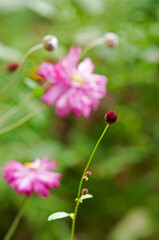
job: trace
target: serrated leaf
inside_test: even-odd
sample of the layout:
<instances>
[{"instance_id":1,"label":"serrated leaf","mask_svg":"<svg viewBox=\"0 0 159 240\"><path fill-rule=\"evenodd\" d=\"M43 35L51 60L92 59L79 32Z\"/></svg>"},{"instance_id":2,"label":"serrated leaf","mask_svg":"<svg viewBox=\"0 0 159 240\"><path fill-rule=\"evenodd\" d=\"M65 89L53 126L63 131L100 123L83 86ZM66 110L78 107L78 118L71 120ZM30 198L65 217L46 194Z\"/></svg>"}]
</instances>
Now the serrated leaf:
<instances>
[{"instance_id":1,"label":"serrated leaf","mask_svg":"<svg viewBox=\"0 0 159 240\"><path fill-rule=\"evenodd\" d=\"M82 202L84 200L88 199L93 198L93 195L91 194L85 194L87 195L82 195L81 198L80 202Z\"/></svg>"},{"instance_id":2,"label":"serrated leaf","mask_svg":"<svg viewBox=\"0 0 159 240\"><path fill-rule=\"evenodd\" d=\"M70 214L71 213L61 212L57 212L52 214L48 217L48 221L57 220L55 219L60 219L64 218L69 217L73 218L73 214L72 213Z\"/></svg>"}]
</instances>

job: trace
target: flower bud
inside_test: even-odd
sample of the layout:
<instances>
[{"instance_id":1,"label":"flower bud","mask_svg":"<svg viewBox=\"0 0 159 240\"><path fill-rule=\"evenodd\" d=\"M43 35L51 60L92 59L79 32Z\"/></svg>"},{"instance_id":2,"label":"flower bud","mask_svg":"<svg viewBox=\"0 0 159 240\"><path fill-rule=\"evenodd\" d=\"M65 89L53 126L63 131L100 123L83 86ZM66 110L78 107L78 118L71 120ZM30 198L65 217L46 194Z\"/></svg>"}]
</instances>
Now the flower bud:
<instances>
[{"instance_id":1,"label":"flower bud","mask_svg":"<svg viewBox=\"0 0 159 240\"><path fill-rule=\"evenodd\" d=\"M115 123L116 122L118 118L118 114L114 111L110 110L112 111L107 112L105 116L105 120L107 124L111 125Z\"/></svg>"},{"instance_id":2,"label":"flower bud","mask_svg":"<svg viewBox=\"0 0 159 240\"><path fill-rule=\"evenodd\" d=\"M58 48L58 40L55 36L51 35L47 35L43 38L44 48L48 51L52 51Z\"/></svg>"},{"instance_id":3,"label":"flower bud","mask_svg":"<svg viewBox=\"0 0 159 240\"><path fill-rule=\"evenodd\" d=\"M81 193L83 194L81 195L85 195L88 194L88 189L84 188Z\"/></svg>"},{"instance_id":4,"label":"flower bud","mask_svg":"<svg viewBox=\"0 0 159 240\"><path fill-rule=\"evenodd\" d=\"M11 73L15 71L16 71L19 66L20 65L16 62L13 62L9 63L6 67L6 71Z\"/></svg>"},{"instance_id":5,"label":"flower bud","mask_svg":"<svg viewBox=\"0 0 159 240\"><path fill-rule=\"evenodd\" d=\"M119 38L116 34L112 32L109 32L104 35L105 44L109 47L116 47L117 46L119 42Z\"/></svg>"},{"instance_id":6,"label":"flower bud","mask_svg":"<svg viewBox=\"0 0 159 240\"><path fill-rule=\"evenodd\" d=\"M92 171L87 171L86 174L87 177L90 177L92 173L90 172Z\"/></svg>"}]
</instances>

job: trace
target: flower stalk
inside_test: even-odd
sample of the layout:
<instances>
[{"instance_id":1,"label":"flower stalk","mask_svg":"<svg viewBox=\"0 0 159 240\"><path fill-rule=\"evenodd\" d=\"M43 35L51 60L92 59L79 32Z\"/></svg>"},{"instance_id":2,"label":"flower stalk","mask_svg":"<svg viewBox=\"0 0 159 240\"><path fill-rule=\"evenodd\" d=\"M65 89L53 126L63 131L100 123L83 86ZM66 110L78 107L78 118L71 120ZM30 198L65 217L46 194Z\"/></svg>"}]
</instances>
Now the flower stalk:
<instances>
[{"instance_id":1,"label":"flower stalk","mask_svg":"<svg viewBox=\"0 0 159 240\"><path fill-rule=\"evenodd\" d=\"M8 88L14 80L18 75L22 69L27 59L34 53L40 49L43 48L43 44L41 43L37 45L36 45L29 49L27 53L24 56L19 67L18 67L17 71L14 72L11 76L8 81L4 86L0 92L0 96L2 97Z\"/></svg>"},{"instance_id":2,"label":"flower stalk","mask_svg":"<svg viewBox=\"0 0 159 240\"><path fill-rule=\"evenodd\" d=\"M34 92L31 92L26 98L14 107L0 118L0 126L4 124L6 121L12 117L22 109L28 104L32 101L34 100L35 96ZM42 90L46 90L48 86L48 83L44 83L41 87Z\"/></svg>"},{"instance_id":3,"label":"flower stalk","mask_svg":"<svg viewBox=\"0 0 159 240\"><path fill-rule=\"evenodd\" d=\"M104 39L102 36L101 38L95 39L91 41L86 44L85 44L83 52L83 54L84 56L87 52L88 51L91 49L100 45L103 45L104 43Z\"/></svg>"},{"instance_id":4,"label":"flower stalk","mask_svg":"<svg viewBox=\"0 0 159 240\"><path fill-rule=\"evenodd\" d=\"M21 206L12 224L8 231L3 240L10 240L16 229L22 216L24 209L24 208L26 201L27 198L25 197L22 202Z\"/></svg>"},{"instance_id":5,"label":"flower stalk","mask_svg":"<svg viewBox=\"0 0 159 240\"><path fill-rule=\"evenodd\" d=\"M27 104L32 100L33 100L33 96L34 96L32 92L31 94L16 106L11 109L9 110L11 111L5 112L7 113L3 115L0 119L0 125L2 125L4 123L18 112L22 109L23 109L23 107Z\"/></svg>"},{"instance_id":6,"label":"flower stalk","mask_svg":"<svg viewBox=\"0 0 159 240\"><path fill-rule=\"evenodd\" d=\"M33 112L31 112L31 113L27 115L15 122L4 128L3 127L1 131L0 129L0 136L5 134L17 128L30 120L36 116L41 112L47 108L49 107L45 105L46 106L43 106L40 110Z\"/></svg>"},{"instance_id":7,"label":"flower stalk","mask_svg":"<svg viewBox=\"0 0 159 240\"><path fill-rule=\"evenodd\" d=\"M81 196L80 198L81 193L82 185L85 178L84 177L89 167L93 157L99 145L107 130L109 126L109 124L107 124L102 133L93 150L88 161L84 170L79 184L77 196L77 201L75 206L74 215L74 216L72 220L72 225L71 236L71 240L74 240L75 227L77 212L78 212L78 208L80 203Z\"/></svg>"}]
</instances>

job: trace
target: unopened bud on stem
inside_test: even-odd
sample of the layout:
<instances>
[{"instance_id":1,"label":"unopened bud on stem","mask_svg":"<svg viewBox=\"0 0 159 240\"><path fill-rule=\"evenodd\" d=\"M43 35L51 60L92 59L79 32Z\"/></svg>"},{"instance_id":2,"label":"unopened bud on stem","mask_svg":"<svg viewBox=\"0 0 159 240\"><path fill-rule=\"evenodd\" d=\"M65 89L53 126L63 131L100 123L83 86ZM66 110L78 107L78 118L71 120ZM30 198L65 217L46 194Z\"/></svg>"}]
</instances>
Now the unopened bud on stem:
<instances>
[{"instance_id":1,"label":"unopened bud on stem","mask_svg":"<svg viewBox=\"0 0 159 240\"><path fill-rule=\"evenodd\" d=\"M112 32L110 32L106 33L103 37L104 37L105 44L109 47L116 47L118 45L119 41L119 37L117 36L118 35Z\"/></svg>"},{"instance_id":2,"label":"unopened bud on stem","mask_svg":"<svg viewBox=\"0 0 159 240\"><path fill-rule=\"evenodd\" d=\"M44 48L48 51L52 51L58 48L58 40L55 36L51 35L47 35L43 38Z\"/></svg>"},{"instance_id":3,"label":"unopened bud on stem","mask_svg":"<svg viewBox=\"0 0 159 240\"><path fill-rule=\"evenodd\" d=\"M84 188L81 193L83 194L81 195L85 195L88 194L88 189Z\"/></svg>"},{"instance_id":4,"label":"unopened bud on stem","mask_svg":"<svg viewBox=\"0 0 159 240\"><path fill-rule=\"evenodd\" d=\"M90 177L92 173L90 172L92 171L87 171L86 174L87 177Z\"/></svg>"}]
</instances>

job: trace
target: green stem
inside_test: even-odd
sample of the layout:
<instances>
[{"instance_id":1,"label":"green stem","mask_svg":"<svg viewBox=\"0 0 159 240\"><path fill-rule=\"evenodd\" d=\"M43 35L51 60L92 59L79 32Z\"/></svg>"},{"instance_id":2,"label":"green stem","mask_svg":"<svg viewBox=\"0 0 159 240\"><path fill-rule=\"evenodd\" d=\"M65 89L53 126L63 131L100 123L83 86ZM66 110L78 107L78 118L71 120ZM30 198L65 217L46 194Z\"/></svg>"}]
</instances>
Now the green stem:
<instances>
[{"instance_id":1,"label":"green stem","mask_svg":"<svg viewBox=\"0 0 159 240\"><path fill-rule=\"evenodd\" d=\"M85 45L84 47L82 56L86 54L86 52L95 47L99 45L101 45L105 42L104 41L103 37L93 40Z\"/></svg>"},{"instance_id":2,"label":"green stem","mask_svg":"<svg viewBox=\"0 0 159 240\"><path fill-rule=\"evenodd\" d=\"M0 96L2 96L6 91L11 84L20 72L22 69L24 65L24 64L28 58L29 57L35 52L40 49L43 48L43 44L41 43L39 44L34 46L30 49L28 51L24 56L22 60L21 64L15 73L13 73L8 81L4 86L0 92Z\"/></svg>"},{"instance_id":3,"label":"green stem","mask_svg":"<svg viewBox=\"0 0 159 240\"><path fill-rule=\"evenodd\" d=\"M21 206L12 224L8 231L3 240L10 240L17 227L18 224L22 216L25 204L27 198L25 197L22 202Z\"/></svg>"},{"instance_id":4,"label":"green stem","mask_svg":"<svg viewBox=\"0 0 159 240\"><path fill-rule=\"evenodd\" d=\"M27 59L29 57L34 53L39 50L43 48L43 43L39 43L41 44L38 44L29 49L24 56L22 60L22 63L21 64L23 65Z\"/></svg>"},{"instance_id":5,"label":"green stem","mask_svg":"<svg viewBox=\"0 0 159 240\"><path fill-rule=\"evenodd\" d=\"M14 107L0 118L0 125L1 125L13 116L22 109L24 109L22 108L33 100L35 96L33 92L32 93L28 95L25 99ZM44 91L47 89L48 85L48 83L44 83L41 87Z\"/></svg>"},{"instance_id":6,"label":"green stem","mask_svg":"<svg viewBox=\"0 0 159 240\"><path fill-rule=\"evenodd\" d=\"M27 115L14 123L4 128L0 131L0 136L5 134L13 130L22 125L33 118L34 117L47 108L49 106L45 106L38 111L36 111Z\"/></svg>"},{"instance_id":7,"label":"green stem","mask_svg":"<svg viewBox=\"0 0 159 240\"><path fill-rule=\"evenodd\" d=\"M21 109L32 100L34 96L32 92L29 96L26 97L28 98L23 99L25 100L21 102L16 106L14 107L0 118L0 125L1 125L9 119L18 112L21 110L19 109Z\"/></svg>"},{"instance_id":8,"label":"green stem","mask_svg":"<svg viewBox=\"0 0 159 240\"><path fill-rule=\"evenodd\" d=\"M98 147L98 146L106 132L109 126L109 124L107 124L99 139L96 144L92 152L85 168L82 175L79 185L78 189L77 200L74 212L74 216L72 220L72 225L71 236L71 240L74 240L75 227L76 219L77 214L80 201L81 190L82 188L82 183L83 183L86 172L88 169L90 165L92 159Z\"/></svg>"}]
</instances>

